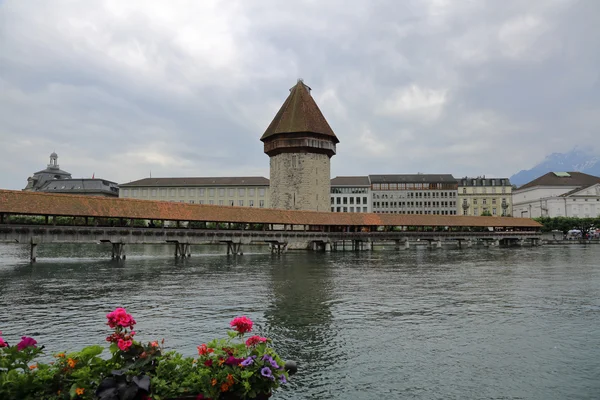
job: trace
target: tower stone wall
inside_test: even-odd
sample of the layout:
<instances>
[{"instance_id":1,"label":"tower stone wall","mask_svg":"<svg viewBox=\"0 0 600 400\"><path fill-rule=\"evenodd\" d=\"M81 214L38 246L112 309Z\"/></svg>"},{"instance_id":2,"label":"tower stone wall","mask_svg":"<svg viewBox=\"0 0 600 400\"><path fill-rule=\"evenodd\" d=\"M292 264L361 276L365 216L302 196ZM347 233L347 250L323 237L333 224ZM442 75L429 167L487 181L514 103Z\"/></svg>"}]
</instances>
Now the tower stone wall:
<instances>
[{"instance_id":1,"label":"tower stone wall","mask_svg":"<svg viewBox=\"0 0 600 400\"><path fill-rule=\"evenodd\" d=\"M328 155L320 153L299 153L281 153L270 158L270 199L272 208L296 210L330 211L330 159Z\"/></svg>"}]
</instances>

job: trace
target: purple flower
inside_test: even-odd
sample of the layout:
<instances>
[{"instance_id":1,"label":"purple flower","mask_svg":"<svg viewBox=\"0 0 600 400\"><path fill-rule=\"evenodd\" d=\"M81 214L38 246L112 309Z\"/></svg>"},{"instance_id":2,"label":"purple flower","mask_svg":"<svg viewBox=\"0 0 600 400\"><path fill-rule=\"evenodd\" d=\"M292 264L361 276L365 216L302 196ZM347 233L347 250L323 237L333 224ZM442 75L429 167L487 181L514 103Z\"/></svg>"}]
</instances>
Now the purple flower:
<instances>
[{"instance_id":1,"label":"purple flower","mask_svg":"<svg viewBox=\"0 0 600 400\"><path fill-rule=\"evenodd\" d=\"M241 363L242 366L246 367L254 363L254 358L255 360L256 356L253 356L249 357L243 361Z\"/></svg>"},{"instance_id":2,"label":"purple flower","mask_svg":"<svg viewBox=\"0 0 600 400\"><path fill-rule=\"evenodd\" d=\"M286 379L285 375L281 375L280 378L280 382L281 384L285 384L287 383L287 379Z\"/></svg>"},{"instance_id":3,"label":"purple flower","mask_svg":"<svg viewBox=\"0 0 600 400\"><path fill-rule=\"evenodd\" d=\"M263 354L262 360L265 361L272 362L273 360L271 356L267 354L265 354L264 356Z\"/></svg>"},{"instance_id":4,"label":"purple flower","mask_svg":"<svg viewBox=\"0 0 600 400\"><path fill-rule=\"evenodd\" d=\"M265 367L261 369L261 375L272 380L274 380L274 377L270 368L269 367Z\"/></svg>"},{"instance_id":5,"label":"purple flower","mask_svg":"<svg viewBox=\"0 0 600 400\"><path fill-rule=\"evenodd\" d=\"M270 361L269 359L269 362L274 369L281 369L281 368L275 360L271 359Z\"/></svg>"},{"instance_id":6,"label":"purple flower","mask_svg":"<svg viewBox=\"0 0 600 400\"><path fill-rule=\"evenodd\" d=\"M21 341L17 344L17 350L20 351L28 347L36 347L37 341L31 337L27 337L23 336Z\"/></svg>"}]
</instances>

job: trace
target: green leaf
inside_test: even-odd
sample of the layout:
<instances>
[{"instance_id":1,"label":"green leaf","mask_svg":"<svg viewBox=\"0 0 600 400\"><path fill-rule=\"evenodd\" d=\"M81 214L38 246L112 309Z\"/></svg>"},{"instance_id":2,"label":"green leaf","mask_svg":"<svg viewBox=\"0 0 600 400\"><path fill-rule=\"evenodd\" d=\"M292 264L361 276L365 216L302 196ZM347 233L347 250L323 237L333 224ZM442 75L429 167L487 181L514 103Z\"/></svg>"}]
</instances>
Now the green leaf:
<instances>
[{"instance_id":1,"label":"green leaf","mask_svg":"<svg viewBox=\"0 0 600 400\"><path fill-rule=\"evenodd\" d=\"M69 393L71 399L73 399L77 397L76 391L77 387L77 385L75 382L71 387Z\"/></svg>"},{"instance_id":2,"label":"green leaf","mask_svg":"<svg viewBox=\"0 0 600 400\"><path fill-rule=\"evenodd\" d=\"M237 337L238 335L238 333L234 331L227 331L229 337L232 338L232 339Z\"/></svg>"}]
</instances>

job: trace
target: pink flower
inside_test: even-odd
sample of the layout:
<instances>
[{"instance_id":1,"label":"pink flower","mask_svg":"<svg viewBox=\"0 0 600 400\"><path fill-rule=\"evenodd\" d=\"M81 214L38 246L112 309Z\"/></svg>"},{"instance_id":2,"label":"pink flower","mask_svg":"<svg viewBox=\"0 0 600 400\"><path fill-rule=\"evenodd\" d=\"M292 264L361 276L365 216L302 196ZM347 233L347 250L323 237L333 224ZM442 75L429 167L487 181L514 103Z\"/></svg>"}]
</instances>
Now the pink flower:
<instances>
[{"instance_id":1,"label":"pink flower","mask_svg":"<svg viewBox=\"0 0 600 400\"><path fill-rule=\"evenodd\" d=\"M4 347L8 347L8 345L1 336L0 337L0 348ZM2 333L0 330L0 336Z\"/></svg>"},{"instance_id":2,"label":"pink flower","mask_svg":"<svg viewBox=\"0 0 600 400\"><path fill-rule=\"evenodd\" d=\"M108 324L111 328L115 328L118 326L132 329L136 322L134 318L129 314L128 315L124 308L117 308L112 312L107 314L106 316L108 320Z\"/></svg>"},{"instance_id":3,"label":"pink flower","mask_svg":"<svg viewBox=\"0 0 600 400\"><path fill-rule=\"evenodd\" d=\"M268 339L265 337L261 337L257 335L253 335L255 336L251 336L246 342L246 345L249 347L257 345L257 344L266 342Z\"/></svg>"},{"instance_id":4,"label":"pink flower","mask_svg":"<svg viewBox=\"0 0 600 400\"><path fill-rule=\"evenodd\" d=\"M151 341L151 346L153 347L157 347L159 346L158 341L153 341L152 343Z\"/></svg>"},{"instance_id":5,"label":"pink flower","mask_svg":"<svg viewBox=\"0 0 600 400\"><path fill-rule=\"evenodd\" d=\"M242 317L237 317L233 319L230 323L230 325L233 329L234 330L241 334L247 333L252 331L253 322L248 318L245 316L240 316Z\"/></svg>"},{"instance_id":6,"label":"pink flower","mask_svg":"<svg viewBox=\"0 0 600 400\"><path fill-rule=\"evenodd\" d=\"M36 347L37 341L31 337L27 337L23 336L21 341L17 344L17 350L20 351L28 347Z\"/></svg>"},{"instance_id":7,"label":"pink flower","mask_svg":"<svg viewBox=\"0 0 600 400\"><path fill-rule=\"evenodd\" d=\"M117 343L118 346L121 351L126 351L131 347L132 343L132 341L131 340L127 340L119 339Z\"/></svg>"}]
</instances>

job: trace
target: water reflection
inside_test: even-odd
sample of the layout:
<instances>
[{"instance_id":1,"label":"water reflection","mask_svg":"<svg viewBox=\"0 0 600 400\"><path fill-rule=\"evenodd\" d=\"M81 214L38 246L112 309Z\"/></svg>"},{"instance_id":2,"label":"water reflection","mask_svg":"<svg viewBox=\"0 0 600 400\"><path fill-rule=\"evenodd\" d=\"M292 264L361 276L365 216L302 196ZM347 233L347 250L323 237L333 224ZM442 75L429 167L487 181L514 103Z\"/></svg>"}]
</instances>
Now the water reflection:
<instances>
[{"instance_id":1,"label":"water reflection","mask_svg":"<svg viewBox=\"0 0 600 400\"><path fill-rule=\"evenodd\" d=\"M276 340L277 346L286 358L296 360L299 366L299 372L292 381L294 386L310 386L314 388L323 384L322 375L337 364L339 359L346 357L332 324L333 316L331 305L334 300L334 283L332 279L332 270L324 260L328 257L320 253L300 254L288 253L281 256L276 256L269 271L271 294L270 301L264 313L268 335ZM317 390L314 397L320 394Z\"/></svg>"}]
</instances>

